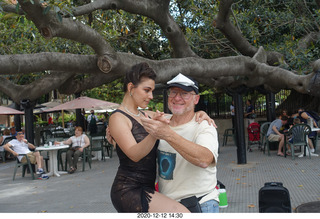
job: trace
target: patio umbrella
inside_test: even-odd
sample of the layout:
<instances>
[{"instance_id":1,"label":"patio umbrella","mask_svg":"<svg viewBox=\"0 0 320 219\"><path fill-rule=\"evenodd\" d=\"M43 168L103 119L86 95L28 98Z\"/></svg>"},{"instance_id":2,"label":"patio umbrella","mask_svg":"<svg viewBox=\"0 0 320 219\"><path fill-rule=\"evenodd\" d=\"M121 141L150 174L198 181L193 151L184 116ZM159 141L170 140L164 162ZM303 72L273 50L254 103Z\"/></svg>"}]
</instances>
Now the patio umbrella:
<instances>
[{"instance_id":1,"label":"patio umbrella","mask_svg":"<svg viewBox=\"0 0 320 219\"><path fill-rule=\"evenodd\" d=\"M0 106L0 115L9 115L20 114L24 114L24 112L20 111L18 111L18 110L3 106Z\"/></svg>"},{"instance_id":2,"label":"patio umbrella","mask_svg":"<svg viewBox=\"0 0 320 219\"><path fill-rule=\"evenodd\" d=\"M105 109L118 108L119 106L119 104L101 100L87 97L86 96L82 96L75 99L57 106L49 109L44 110L44 112L48 112L64 110L77 109L94 109L92 110L99 109Z\"/></svg>"}]
</instances>

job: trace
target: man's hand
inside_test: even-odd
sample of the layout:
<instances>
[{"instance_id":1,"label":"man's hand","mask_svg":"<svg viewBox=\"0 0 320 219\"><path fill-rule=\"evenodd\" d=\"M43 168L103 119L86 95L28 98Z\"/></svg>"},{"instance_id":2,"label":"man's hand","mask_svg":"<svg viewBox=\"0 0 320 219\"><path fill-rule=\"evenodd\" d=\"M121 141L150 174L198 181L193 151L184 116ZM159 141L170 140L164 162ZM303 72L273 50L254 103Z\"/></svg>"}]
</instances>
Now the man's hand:
<instances>
[{"instance_id":1,"label":"man's hand","mask_svg":"<svg viewBox=\"0 0 320 219\"><path fill-rule=\"evenodd\" d=\"M146 131L151 135L156 138L160 139L164 139L168 136L171 129L169 126L167 119L166 119L163 117L155 117L155 119L151 119L147 117L141 117L141 122ZM158 120L155 120L156 119Z\"/></svg>"},{"instance_id":2,"label":"man's hand","mask_svg":"<svg viewBox=\"0 0 320 219\"><path fill-rule=\"evenodd\" d=\"M12 150L12 153L16 158L19 154L17 152L13 151Z\"/></svg>"},{"instance_id":3,"label":"man's hand","mask_svg":"<svg viewBox=\"0 0 320 219\"><path fill-rule=\"evenodd\" d=\"M165 113L163 112L161 112L157 110L153 116L152 118L153 120L157 120L167 124L171 123L170 122L170 120L166 118L165 117Z\"/></svg>"}]
</instances>

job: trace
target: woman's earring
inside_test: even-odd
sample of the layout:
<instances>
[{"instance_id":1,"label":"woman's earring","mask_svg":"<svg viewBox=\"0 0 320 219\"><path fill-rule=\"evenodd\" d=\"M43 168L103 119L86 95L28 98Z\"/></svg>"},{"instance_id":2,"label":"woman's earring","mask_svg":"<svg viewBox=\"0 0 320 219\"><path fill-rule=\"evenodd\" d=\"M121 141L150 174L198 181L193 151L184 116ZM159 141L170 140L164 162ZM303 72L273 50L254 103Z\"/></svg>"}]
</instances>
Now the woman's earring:
<instances>
[{"instance_id":1,"label":"woman's earring","mask_svg":"<svg viewBox=\"0 0 320 219\"><path fill-rule=\"evenodd\" d=\"M132 97L131 91L130 90L129 95Z\"/></svg>"}]
</instances>

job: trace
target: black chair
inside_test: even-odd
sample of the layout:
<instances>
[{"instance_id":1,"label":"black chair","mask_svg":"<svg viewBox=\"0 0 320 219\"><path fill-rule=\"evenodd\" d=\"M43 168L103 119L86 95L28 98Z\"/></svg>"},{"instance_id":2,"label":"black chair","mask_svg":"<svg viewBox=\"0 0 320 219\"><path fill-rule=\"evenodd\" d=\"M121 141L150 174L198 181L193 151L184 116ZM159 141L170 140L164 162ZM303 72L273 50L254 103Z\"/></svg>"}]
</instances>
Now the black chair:
<instances>
[{"instance_id":1,"label":"black chair","mask_svg":"<svg viewBox=\"0 0 320 219\"><path fill-rule=\"evenodd\" d=\"M16 164L14 169L13 180L14 182L16 174L18 168L21 167L22 167L22 177L26 176L25 175L25 173L28 167L33 180L35 179L34 173L35 171L35 165L31 163L27 155L25 154L19 154L19 156L25 156L27 160L27 163L21 163L17 157L16 160Z\"/></svg>"},{"instance_id":2,"label":"black chair","mask_svg":"<svg viewBox=\"0 0 320 219\"><path fill-rule=\"evenodd\" d=\"M40 134L42 141L42 143L44 144L49 140L47 139L53 138L53 135L51 131L49 130L43 130L39 132L41 133Z\"/></svg>"},{"instance_id":3,"label":"black chair","mask_svg":"<svg viewBox=\"0 0 320 219\"><path fill-rule=\"evenodd\" d=\"M53 137L56 138L68 138L71 136L65 132L64 129L55 129L53 132Z\"/></svg>"}]
</instances>

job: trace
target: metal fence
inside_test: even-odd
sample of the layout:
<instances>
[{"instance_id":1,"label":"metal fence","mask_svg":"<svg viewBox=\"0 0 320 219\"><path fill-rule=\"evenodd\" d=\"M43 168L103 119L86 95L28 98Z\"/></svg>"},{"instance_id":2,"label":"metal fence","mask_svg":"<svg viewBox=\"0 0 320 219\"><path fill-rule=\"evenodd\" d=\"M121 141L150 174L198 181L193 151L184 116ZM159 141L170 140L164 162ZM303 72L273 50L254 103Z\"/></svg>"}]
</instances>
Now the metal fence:
<instances>
[{"instance_id":1,"label":"metal fence","mask_svg":"<svg viewBox=\"0 0 320 219\"><path fill-rule=\"evenodd\" d=\"M201 95L200 100L197 106L196 110L203 110L207 112L212 118L231 118L230 106L232 102L232 97L224 93L217 93L212 95ZM245 105L247 99L251 99L255 109L255 111L258 117L264 117L266 114L266 99L265 95L254 93L250 95L243 96L243 103L244 108L243 110L245 113L246 107L246 103ZM286 100L286 99L290 94L290 90L281 90L279 93L275 94L275 106L276 108L281 105L282 102Z\"/></svg>"}]
</instances>

